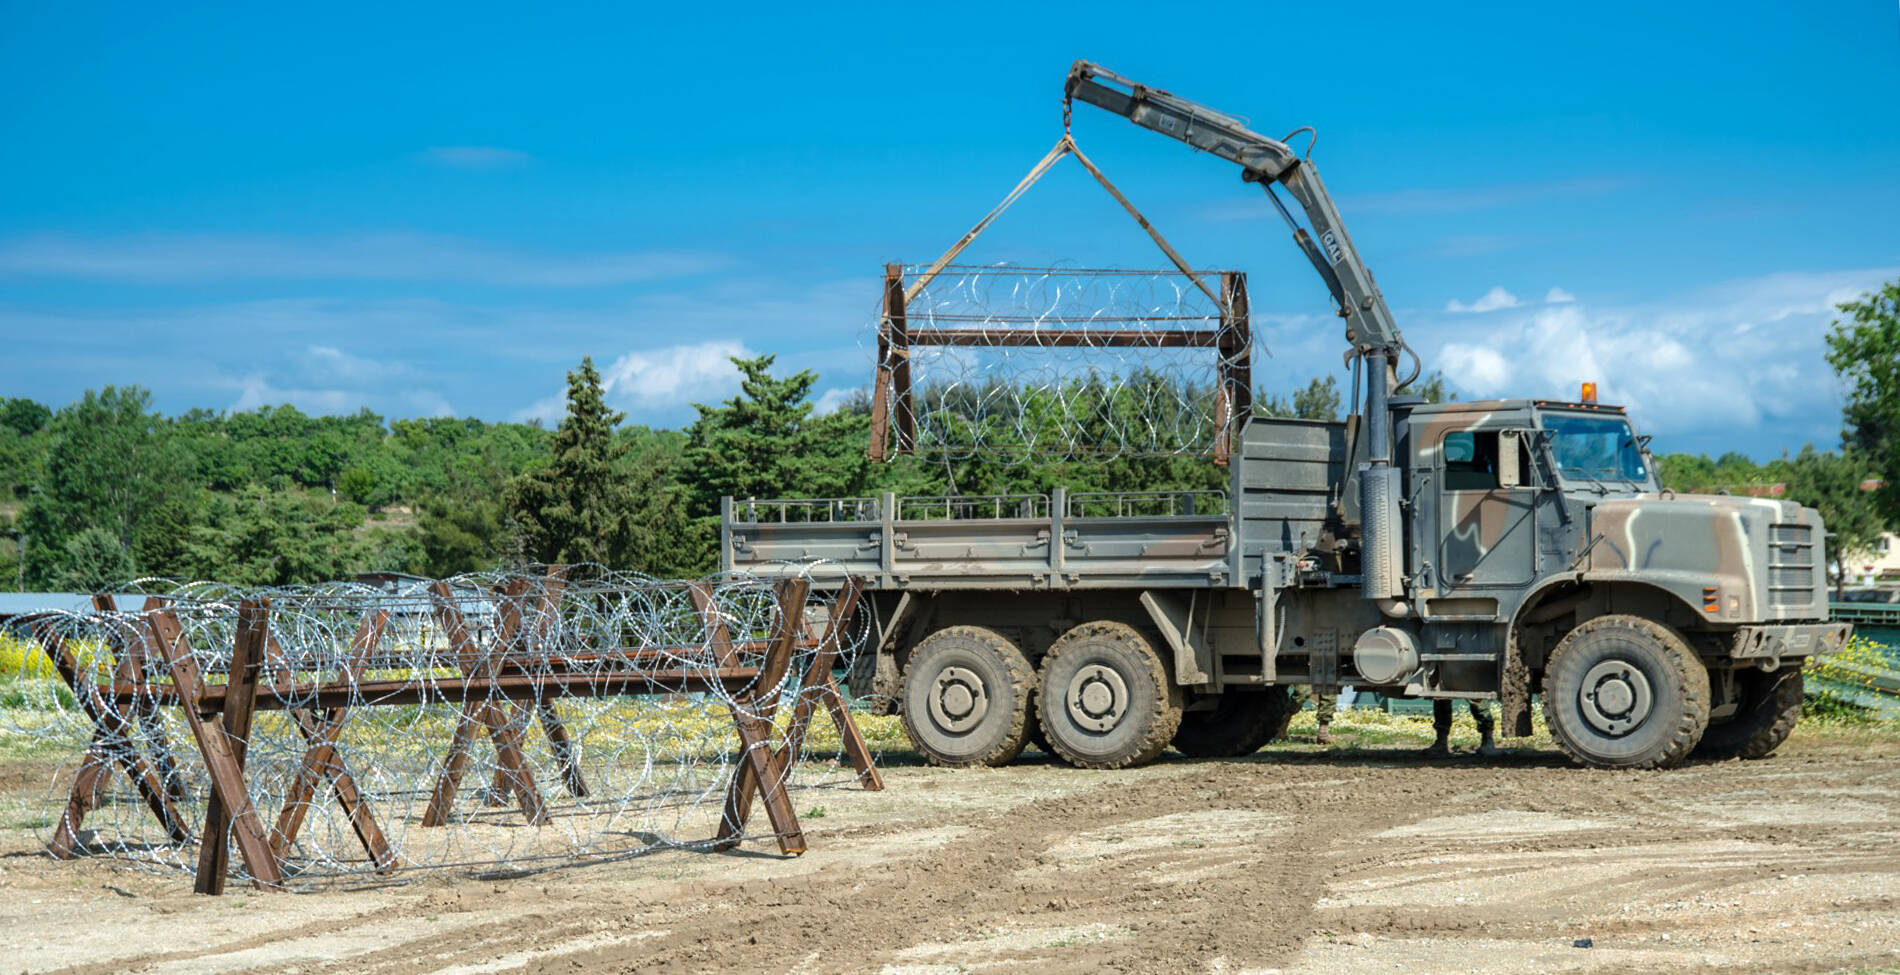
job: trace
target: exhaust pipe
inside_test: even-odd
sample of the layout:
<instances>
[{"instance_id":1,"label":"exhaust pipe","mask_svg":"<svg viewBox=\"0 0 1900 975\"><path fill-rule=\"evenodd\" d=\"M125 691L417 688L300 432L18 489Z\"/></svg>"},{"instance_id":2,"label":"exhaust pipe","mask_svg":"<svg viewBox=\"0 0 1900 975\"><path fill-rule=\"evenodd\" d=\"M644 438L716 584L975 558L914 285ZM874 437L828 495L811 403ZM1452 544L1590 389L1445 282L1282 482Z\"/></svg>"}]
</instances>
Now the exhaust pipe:
<instances>
[{"instance_id":1,"label":"exhaust pipe","mask_svg":"<svg viewBox=\"0 0 1900 975\"><path fill-rule=\"evenodd\" d=\"M1400 545L1403 534L1399 508L1400 473L1392 464L1392 432L1388 398L1387 354L1381 350L1364 354L1367 370L1366 412L1367 416L1368 461L1360 471L1361 482L1362 586L1365 598L1374 602L1386 616L1407 616L1409 608L1403 600L1403 569Z\"/></svg>"}]
</instances>

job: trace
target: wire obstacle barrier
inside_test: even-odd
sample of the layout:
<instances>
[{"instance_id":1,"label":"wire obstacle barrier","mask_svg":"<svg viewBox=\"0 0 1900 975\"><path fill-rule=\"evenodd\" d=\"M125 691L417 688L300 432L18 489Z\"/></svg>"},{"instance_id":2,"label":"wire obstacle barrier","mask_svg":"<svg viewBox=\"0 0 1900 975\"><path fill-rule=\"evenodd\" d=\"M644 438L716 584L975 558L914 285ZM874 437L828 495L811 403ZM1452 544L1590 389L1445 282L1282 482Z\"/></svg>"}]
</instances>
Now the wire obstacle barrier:
<instances>
[{"instance_id":1,"label":"wire obstacle barrier","mask_svg":"<svg viewBox=\"0 0 1900 975\"><path fill-rule=\"evenodd\" d=\"M347 583L249 590L204 583L180 585L129 611L98 595L92 612L45 612L21 621L58 672L36 708L6 710L11 733L86 742L77 770L55 777L47 852L60 859L102 854L195 873L199 893L219 894L232 874L266 891L329 878L375 880L406 869L459 866L505 871L675 847L725 850L749 838L772 838L783 856L803 853L807 844L791 799L822 708L857 785L878 791L883 781L833 674L861 649L860 585L847 577L827 599L814 591L808 564L777 581L737 574L686 582L555 567L542 574L486 574L384 588ZM748 835L754 803L764 806L768 833Z\"/></svg>"}]
</instances>

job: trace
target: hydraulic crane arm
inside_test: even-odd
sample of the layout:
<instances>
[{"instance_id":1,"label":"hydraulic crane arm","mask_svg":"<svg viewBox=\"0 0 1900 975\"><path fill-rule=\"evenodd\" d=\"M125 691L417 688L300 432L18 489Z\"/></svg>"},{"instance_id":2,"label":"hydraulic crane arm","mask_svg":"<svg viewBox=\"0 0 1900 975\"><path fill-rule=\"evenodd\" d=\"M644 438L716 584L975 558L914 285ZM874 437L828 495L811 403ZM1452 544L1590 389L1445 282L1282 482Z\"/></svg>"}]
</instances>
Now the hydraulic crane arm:
<instances>
[{"instance_id":1,"label":"hydraulic crane arm","mask_svg":"<svg viewBox=\"0 0 1900 975\"><path fill-rule=\"evenodd\" d=\"M1383 352L1386 363L1395 364L1404 342L1371 273L1359 255L1311 159L1303 159L1284 143L1250 131L1241 121L1169 93L1140 85L1087 61L1074 63L1066 83L1066 96L1121 114L1136 123L1242 166L1244 179L1261 184L1294 231L1295 240L1324 280L1346 322L1346 337L1356 354ZM1274 182L1282 183L1306 213L1314 234L1295 223L1271 188Z\"/></svg>"}]
</instances>

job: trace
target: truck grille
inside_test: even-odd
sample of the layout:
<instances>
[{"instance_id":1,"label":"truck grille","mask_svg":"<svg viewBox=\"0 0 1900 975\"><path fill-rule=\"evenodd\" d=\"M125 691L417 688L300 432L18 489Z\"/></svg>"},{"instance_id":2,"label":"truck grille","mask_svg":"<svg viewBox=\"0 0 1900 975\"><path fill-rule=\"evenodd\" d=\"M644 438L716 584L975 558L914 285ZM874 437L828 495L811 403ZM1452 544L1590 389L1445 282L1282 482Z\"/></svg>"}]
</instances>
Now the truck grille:
<instances>
[{"instance_id":1,"label":"truck grille","mask_svg":"<svg viewBox=\"0 0 1900 975\"><path fill-rule=\"evenodd\" d=\"M1812 526L1798 523L1773 524L1769 530L1768 593L1771 605L1778 608L1804 607L1813 603L1819 568Z\"/></svg>"}]
</instances>

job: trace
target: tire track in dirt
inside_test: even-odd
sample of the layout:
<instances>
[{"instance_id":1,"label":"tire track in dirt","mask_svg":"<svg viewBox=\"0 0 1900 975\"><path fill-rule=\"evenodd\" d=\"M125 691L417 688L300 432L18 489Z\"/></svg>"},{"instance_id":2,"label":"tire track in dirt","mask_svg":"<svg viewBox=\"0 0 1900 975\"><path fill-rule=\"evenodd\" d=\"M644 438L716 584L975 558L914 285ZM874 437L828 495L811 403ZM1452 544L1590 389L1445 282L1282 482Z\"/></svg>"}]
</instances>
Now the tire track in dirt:
<instances>
[{"instance_id":1,"label":"tire track in dirt","mask_svg":"<svg viewBox=\"0 0 1900 975\"><path fill-rule=\"evenodd\" d=\"M666 935L632 948L612 947L566 958L590 970L680 970L737 965L753 968L871 969L904 963L919 947L961 946L985 961L1027 963L1052 970L1151 971L1177 967L1184 958L1230 957L1253 965L1291 956L1311 933L1311 911L1334 867L1325 850L1410 815L1384 806L1332 768L1286 768L1264 763L1210 762L1106 775L1091 789L967 823L966 838L952 847L872 871L826 871L795 884L737 883L707 890L717 909L668 927ZM1088 869L1040 870L1058 863L1051 851L1081 833L1142 823L1188 810L1264 808L1278 814L1287 826L1224 856L1219 872L1183 886L1139 876L1143 857L1109 857ZM998 933L1029 926L1058 933L1103 924L1127 933L1081 953L1071 944L985 947ZM1415 776L1401 788L1421 797L1437 789Z\"/></svg>"},{"instance_id":2,"label":"tire track in dirt","mask_svg":"<svg viewBox=\"0 0 1900 975\"><path fill-rule=\"evenodd\" d=\"M839 815L812 823L814 854L792 861L752 852L670 855L502 881L439 877L388 890L251 898L69 901L100 931L177 910L176 924L138 956L67 969L77 973L277 971L358 975L511 972L758 970L927 972L994 967L1063 971L1233 971L1275 967L1350 972L1409 970L1747 971L1893 967L1900 960L1900 749L1697 766L1657 774L1574 770L1537 753L1423 762L1407 751L1317 755L1281 751L1244 761L1167 761L1134 771L1090 772L1028 763L997 770L890 769L890 792L825 795ZM48 865L31 889L55 895L67 865ZM1573 935L1596 938L1592 951L1571 948ZM154 879L140 890L169 890L177 878Z\"/></svg>"}]
</instances>

